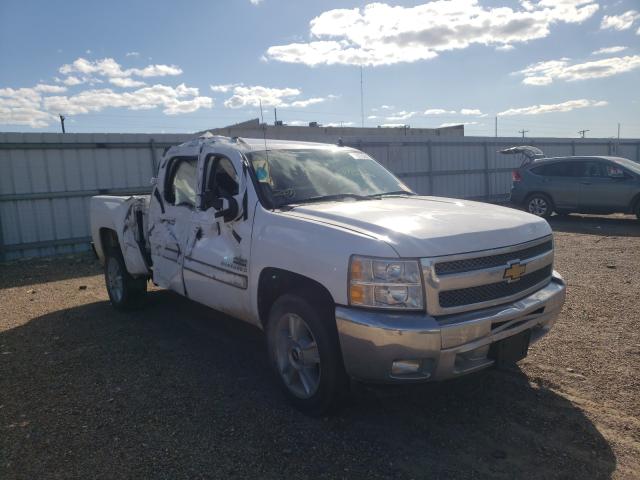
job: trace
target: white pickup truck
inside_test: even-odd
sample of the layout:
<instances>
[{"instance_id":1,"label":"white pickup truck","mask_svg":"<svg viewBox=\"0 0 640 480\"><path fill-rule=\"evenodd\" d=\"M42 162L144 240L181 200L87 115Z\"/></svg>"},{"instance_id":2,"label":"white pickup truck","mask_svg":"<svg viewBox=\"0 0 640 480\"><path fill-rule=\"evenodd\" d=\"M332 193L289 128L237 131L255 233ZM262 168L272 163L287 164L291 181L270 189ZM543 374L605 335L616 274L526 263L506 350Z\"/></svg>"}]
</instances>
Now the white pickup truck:
<instances>
[{"instance_id":1,"label":"white pickup truck","mask_svg":"<svg viewBox=\"0 0 640 480\"><path fill-rule=\"evenodd\" d=\"M417 195L367 154L345 146L275 140L230 138L207 135L168 149L162 159L151 196L95 196L91 202L91 227L95 251L104 266L109 299L116 308L138 307L151 278L153 283L264 329L270 360L283 391L296 406L309 414L321 414L336 405L352 379L368 382L416 382L452 378L494 365L511 364L526 356L529 344L542 337L554 324L565 298L565 283L553 269L553 237L547 221L510 208L469 201Z\"/></svg>"}]
</instances>

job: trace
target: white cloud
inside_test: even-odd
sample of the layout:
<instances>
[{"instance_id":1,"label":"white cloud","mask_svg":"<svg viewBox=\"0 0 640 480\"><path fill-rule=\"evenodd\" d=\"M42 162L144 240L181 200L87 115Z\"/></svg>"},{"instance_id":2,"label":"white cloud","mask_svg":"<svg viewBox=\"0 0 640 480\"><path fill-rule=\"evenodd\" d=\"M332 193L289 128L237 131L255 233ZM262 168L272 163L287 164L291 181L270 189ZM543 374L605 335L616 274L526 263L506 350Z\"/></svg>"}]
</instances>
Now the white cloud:
<instances>
[{"instance_id":1,"label":"white cloud","mask_svg":"<svg viewBox=\"0 0 640 480\"><path fill-rule=\"evenodd\" d=\"M611 47L607 47L601 48L592 52L592 55L609 54L618 53L620 52L628 49L628 47L624 46L613 46Z\"/></svg>"},{"instance_id":2,"label":"white cloud","mask_svg":"<svg viewBox=\"0 0 640 480\"><path fill-rule=\"evenodd\" d=\"M92 50L88 49L84 52L88 55L92 54Z\"/></svg>"},{"instance_id":3,"label":"white cloud","mask_svg":"<svg viewBox=\"0 0 640 480\"><path fill-rule=\"evenodd\" d=\"M370 120L376 119L379 117L375 115L370 115L366 118Z\"/></svg>"},{"instance_id":4,"label":"white cloud","mask_svg":"<svg viewBox=\"0 0 640 480\"><path fill-rule=\"evenodd\" d=\"M304 108L310 105L320 103L332 98L337 98L332 95L325 97L315 97L307 99L295 99L303 93L299 89L293 88L273 88L261 86L251 86L237 85L233 87L233 95L224 102L224 105L229 108L259 107L261 102L263 107L277 107L284 108L289 107L300 108Z\"/></svg>"},{"instance_id":5,"label":"white cloud","mask_svg":"<svg viewBox=\"0 0 640 480\"><path fill-rule=\"evenodd\" d=\"M72 86L78 85L84 83L80 78L73 76L68 76L61 82L65 84L65 85Z\"/></svg>"},{"instance_id":6,"label":"white cloud","mask_svg":"<svg viewBox=\"0 0 640 480\"><path fill-rule=\"evenodd\" d=\"M214 103L212 98L200 95L198 88L188 87L183 83L175 87L159 84L130 91L116 92L108 88L84 90L72 95L57 95L67 91L67 86L102 83L95 75L103 76L111 83L119 87L130 88L145 86L144 82L130 77L132 76L145 77L154 76L175 75L182 71L177 67L164 65L150 65L139 69L135 68L124 70L112 59L104 59L93 62L78 58L73 64L64 65L58 70L67 76L63 79L54 78L60 85L52 85L41 83L29 88L0 88L0 124L17 125L26 125L36 128L42 128L58 121L57 114L76 115L102 111L107 108L122 108L130 110L137 110L159 108L167 115L174 115L193 112L202 108L211 108Z\"/></svg>"},{"instance_id":7,"label":"white cloud","mask_svg":"<svg viewBox=\"0 0 640 480\"><path fill-rule=\"evenodd\" d=\"M241 86L243 84L239 83L235 84L231 83L233 84L228 84L210 85L210 89L215 92L222 93L227 93L237 86Z\"/></svg>"},{"instance_id":8,"label":"white cloud","mask_svg":"<svg viewBox=\"0 0 640 480\"><path fill-rule=\"evenodd\" d=\"M516 48L512 45L506 44L505 45L501 45L496 47L495 49L498 51L510 51L515 49Z\"/></svg>"},{"instance_id":9,"label":"white cloud","mask_svg":"<svg viewBox=\"0 0 640 480\"><path fill-rule=\"evenodd\" d=\"M0 88L0 124L25 125L35 128L41 128L46 126L57 117L41 110L41 92L35 88Z\"/></svg>"},{"instance_id":10,"label":"white cloud","mask_svg":"<svg viewBox=\"0 0 640 480\"><path fill-rule=\"evenodd\" d=\"M139 52L135 51L130 51L132 52L128 52L124 55L127 57L137 57L141 54Z\"/></svg>"},{"instance_id":11,"label":"white cloud","mask_svg":"<svg viewBox=\"0 0 640 480\"><path fill-rule=\"evenodd\" d=\"M503 47L549 36L551 26L557 23L580 23L591 17L600 8L594 0L541 0L534 3L526 0L521 2L521 7L515 10L509 7L486 7L479 4L478 0L437 0L413 7L393 6L382 3L371 3L361 8L329 10L310 20L310 41L269 47L265 57L278 61L310 65L331 64L362 65L376 66L430 59L445 51L463 49L475 44Z\"/></svg>"},{"instance_id":12,"label":"white cloud","mask_svg":"<svg viewBox=\"0 0 640 480\"><path fill-rule=\"evenodd\" d=\"M393 122L407 120L411 118L417 114L419 112L411 111L402 111L394 113L390 116L386 117L386 120Z\"/></svg>"},{"instance_id":13,"label":"white cloud","mask_svg":"<svg viewBox=\"0 0 640 480\"><path fill-rule=\"evenodd\" d=\"M310 105L321 103L327 100L325 99L327 98L317 97L307 99L303 100L299 100L291 102L289 105L282 105L282 107L304 108Z\"/></svg>"},{"instance_id":14,"label":"white cloud","mask_svg":"<svg viewBox=\"0 0 640 480\"><path fill-rule=\"evenodd\" d=\"M577 109L592 107L599 107L606 106L609 102L584 99L580 99L578 100L572 100L557 104L543 104L526 107L516 108L509 109L498 114L500 116L538 115L540 114L562 112L568 112Z\"/></svg>"},{"instance_id":15,"label":"white cloud","mask_svg":"<svg viewBox=\"0 0 640 480\"><path fill-rule=\"evenodd\" d=\"M632 26L636 20L640 19L640 13L635 10L630 10L620 15L604 16L600 26L601 29L614 29L619 31L626 30L632 27Z\"/></svg>"},{"instance_id":16,"label":"white cloud","mask_svg":"<svg viewBox=\"0 0 640 480\"><path fill-rule=\"evenodd\" d=\"M481 110L477 109L472 109L464 108L460 110L460 114L462 115L469 116L486 116L486 114L483 114Z\"/></svg>"},{"instance_id":17,"label":"white cloud","mask_svg":"<svg viewBox=\"0 0 640 480\"><path fill-rule=\"evenodd\" d=\"M135 68L125 69L112 58L105 58L100 60L92 61L82 58L78 58L71 64L66 64L59 68L59 72L66 75L77 74L82 74L87 75L94 74L111 78L118 77L125 77L138 76L142 77L171 76L180 75L183 70L174 65L162 65L164 64L149 65L143 68Z\"/></svg>"},{"instance_id":18,"label":"white cloud","mask_svg":"<svg viewBox=\"0 0 640 480\"><path fill-rule=\"evenodd\" d=\"M42 93L61 93L66 91L67 89L66 87L53 85L42 84L38 84L34 89L36 91Z\"/></svg>"},{"instance_id":19,"label":"white cloud","mask_svg":"<svg viewBox=\"0 0 640 480\"><path fill-rule=\"evenodd\" d=\"M581 63L570 64L570 59L564 58L557 60L545 61L530 65L522 71L513 73L524 75L523 83L529 85L550 85L554 80L575 81L597 78L604 78L616 75L630 71L640 67L640 55L632 55L634 56L613 57Z\"/></svg>"},{"instance_id":20,"label":"white cloud","mask_svg":"<svg viewBox=\"0 0 640 480\"><path fill-rule=\"evenodd\" d=\"M400 123L386 123L378 126L386 128L402 128L406 126L406 124Z\"/></svg>"},{"instance_id":21,"label":"white cloud","mask_svg":"<svg viewBox=\"0 0 640 480\"><path fill-rule=\"evenodd\" d=\"M438 126L441 128L456 126L462 125L467 126L474 125L478 125L479 123L475 121L470 121L472 122L455 122L443 123Z\"/></svg>"},{"instance_id":22,"label":"white cloud","mask_svg":"<svg viewBox=\"0 0 640 480\"><path fill-rule=\"evenodd\" d=\"M115 77L109 79L109 82L116 86L124 88L128 88L139 87L147 84L145 82L136 80L126 77Z\"/></svg>"},{"instance_id":23,"label":"white cloud","mask_svg":"<svg viewBox=\"0 0 640 480\"><path fill-rule=\"evenodd\" d=\"M386 110L390 110L395 108L394 106L390 105L382 105L381 104L380 109Z\"/></svg>"},{"instance_id":24,"label":"white cloud","mask_svg":"<svg viewBox=\"0 0 640 480\"><path fill-rule=\"evenodd\" d=\"M448 110L437 108L431 108L433 109L428 109L424 111L424 115L435 115L452 114L456 114L456 110Z\"/></svg>"},{"instance_id":25,"label":"white cloud","mask_svg":"<svg viewBox=\"0 0 640 480\"><path fill-rule=\"evenodd\" d=\"M212 108L213 100L209 97L199 96L198 89L181 84L175 87L158 84L136 90L124 92L115 92L110 89L87 90L71 96L51 96L43 99L43 108L48 111L65 113L71 115L83 114L100 111L106 108L123 108L134 110L152 109L159 107L163 108L163 113L170 115L193 112L201 108Z\"/></svg>"},{"instance_id":26,"label":"white cloud","mask_svg":"<svg viewBox=\"0 0 640 480\"><path fill-rule=\"evenodd\" d=\"M255 6L259 5L264 0L250 0L250 3Z\"/></svg>"},{"instance_id":27,"label":"white cloud","mask_svg":"<svg viewBox=\"0 0 640 480\"><path fill-rule=\"evenodd\" d=\"M336 128L337 127L349 127L354 125L354 122L348 121L350 122L331 122L323 125L323 126L328 127L332 127Z\"/></svg>"}]
</instances>

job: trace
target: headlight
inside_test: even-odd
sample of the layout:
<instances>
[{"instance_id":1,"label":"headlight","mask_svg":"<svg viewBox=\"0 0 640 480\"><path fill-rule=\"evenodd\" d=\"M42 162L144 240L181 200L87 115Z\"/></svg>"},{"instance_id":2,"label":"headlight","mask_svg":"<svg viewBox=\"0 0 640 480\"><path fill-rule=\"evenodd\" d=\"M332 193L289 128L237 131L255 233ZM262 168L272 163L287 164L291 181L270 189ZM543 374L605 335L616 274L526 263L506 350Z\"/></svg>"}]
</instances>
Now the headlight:
<instances>
[{"instance_id":1,"label":"headlight","mask_svg":"<svg viewBox=\"0 0 640 480\"><path fill-rule=\"evenodd\" d=\"M414 260L380 259L353 255L350 260L349 279L349 299L350 305L357 306L381 308L420 310L424 309L424 299L419 262Z\"/></svg>"}]
</instances>

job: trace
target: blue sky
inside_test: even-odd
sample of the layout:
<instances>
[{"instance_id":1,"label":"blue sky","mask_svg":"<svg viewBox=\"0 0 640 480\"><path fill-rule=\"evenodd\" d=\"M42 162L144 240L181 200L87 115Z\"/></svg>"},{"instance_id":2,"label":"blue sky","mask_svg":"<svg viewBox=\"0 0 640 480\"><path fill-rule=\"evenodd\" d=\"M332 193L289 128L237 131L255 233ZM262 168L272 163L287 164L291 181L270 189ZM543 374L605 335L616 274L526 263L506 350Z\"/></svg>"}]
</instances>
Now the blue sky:
<instances>
[{"instance_id":1,"label":"blue sky","mask_svg":"<svg viewBox=\"0 0 640 480\"><path fill-rule=\"evenodd\" d=\"M65 114L68 132L191 132L259 117L259 99L263 103L265 120L272 121L276 106L279 119L294 125L316 120L325 125L361 125L360 66L363 70L365 126L406 124L417 128L466 123L466 135L494 135L494 118L498 115L499 135L516 135L524 127L530 136L577 137L577 130L588 129L588 137L611 137L617 135L617 122L622 123L622 137L640 138L640 5L637 0L600 1L596 0L471 0L360 2L255 0L171 2L117 1L1 1L0 12L0 131L59 131L58 113Z\"/></svg>"}]
</instances>

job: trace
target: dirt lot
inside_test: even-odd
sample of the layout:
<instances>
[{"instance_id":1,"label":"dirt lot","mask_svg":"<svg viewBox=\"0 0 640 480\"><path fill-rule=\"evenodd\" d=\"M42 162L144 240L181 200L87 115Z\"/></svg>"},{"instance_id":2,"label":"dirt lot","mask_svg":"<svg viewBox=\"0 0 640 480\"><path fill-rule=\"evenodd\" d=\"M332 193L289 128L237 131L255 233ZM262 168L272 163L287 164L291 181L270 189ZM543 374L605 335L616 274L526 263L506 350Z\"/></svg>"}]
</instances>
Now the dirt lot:
<instances>
[{"instance_id":1,"label":"dirt lot","mask_svg":"<svg viewBox=\"0 0 640 480\"><path fill-rule=\"evenodd\" d=\"M88 256L0 265L0 478L294 478L640 478L640 226L629 218L582 218L573 216L551 221L556 232L557 268L569 282L568 300L553 333L531 348L530 355L514 371L487 371L456 381L405 388L359 388L345 409L335 417L311 420L288 407L269 375L261 332L162 290L152 291L145 311L123 314L109 306L99 266Z\"/></svg>"}]
</instances>

